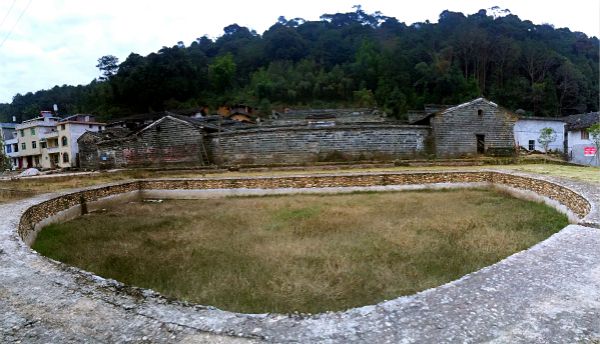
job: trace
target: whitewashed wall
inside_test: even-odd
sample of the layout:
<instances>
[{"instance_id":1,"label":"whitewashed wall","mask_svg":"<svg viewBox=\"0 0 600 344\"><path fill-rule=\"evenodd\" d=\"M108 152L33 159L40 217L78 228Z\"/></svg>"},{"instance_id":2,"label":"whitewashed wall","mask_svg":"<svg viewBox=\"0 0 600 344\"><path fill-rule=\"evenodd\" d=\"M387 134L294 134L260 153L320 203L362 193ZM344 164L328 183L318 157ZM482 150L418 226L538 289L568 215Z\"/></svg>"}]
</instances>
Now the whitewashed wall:
<instances>
[{"instance_id":1,"label":"whitewashed wall","mask_svg":"<svg viewBox=\"0 0 600 344\"><path fill-rule=\"evenodd\" d=\"M519 119L515 124L513 130L516 143L519 146L529 149L529 141L532 140L535 142L535 150L543 152L545 151L538 141L542 128L552 128L556 134L556 140L549 145L549 150L564 152L564 143L565 123L561 121L530 119Z\"/></svg>"}]
</instances>

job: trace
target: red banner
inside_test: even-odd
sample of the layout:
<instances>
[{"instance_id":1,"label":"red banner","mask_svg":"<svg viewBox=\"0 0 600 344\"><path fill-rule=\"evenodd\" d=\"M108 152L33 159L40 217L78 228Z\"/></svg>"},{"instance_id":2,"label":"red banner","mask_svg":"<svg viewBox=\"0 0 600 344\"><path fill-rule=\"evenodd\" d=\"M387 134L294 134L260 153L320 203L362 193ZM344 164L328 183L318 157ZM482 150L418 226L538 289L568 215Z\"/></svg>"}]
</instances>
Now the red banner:
<instances>
[{"instance_id":1,"label":"red banner","mask_svg":"<svg viewBox=\"0 0 600 344\"><path fill-rule=\"evenodd\" d=\"M584 147L584 156L595 156L597 151L596 147L590 146L586 146L588 147Z\"/></svg>"}]
</instances>

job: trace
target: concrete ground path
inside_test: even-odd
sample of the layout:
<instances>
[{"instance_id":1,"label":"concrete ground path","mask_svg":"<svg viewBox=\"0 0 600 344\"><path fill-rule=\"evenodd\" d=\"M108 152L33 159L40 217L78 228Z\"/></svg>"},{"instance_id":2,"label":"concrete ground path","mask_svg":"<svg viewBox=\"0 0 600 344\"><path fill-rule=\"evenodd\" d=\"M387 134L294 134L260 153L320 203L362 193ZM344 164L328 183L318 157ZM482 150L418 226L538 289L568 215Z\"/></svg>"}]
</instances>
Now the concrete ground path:
<instances>
[{"instance_id":1,"label":"concrete ground path","mask_svg":"<svg viewBox=\"0 0 600 344\"><path fill-rule=\"evenodd\" d=\"M539 244L453 282L417 294L351 310L314 315L240 314L168 300L151 291L124 286L116 281L103 279L38 255L22 242L15 232L21 215L29 207L55 195L44 195L0 206L0 343L246 343L250 342L331 343L569 343L600 342L600 216L599 212L600 196L597 185L549 177L536 177L565 185L585 196L593 205L591 213L578 225L570 225Z\"/></svg>"}]
</instances>

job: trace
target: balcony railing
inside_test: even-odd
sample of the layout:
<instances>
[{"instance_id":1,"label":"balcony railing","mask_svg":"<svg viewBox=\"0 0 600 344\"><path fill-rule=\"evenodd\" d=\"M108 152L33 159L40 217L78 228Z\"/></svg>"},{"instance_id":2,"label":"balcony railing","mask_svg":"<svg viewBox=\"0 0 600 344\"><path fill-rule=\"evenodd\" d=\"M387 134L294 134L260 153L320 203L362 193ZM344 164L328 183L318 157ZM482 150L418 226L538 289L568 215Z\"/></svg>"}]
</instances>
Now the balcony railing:
<instances>
[{"instance_id":1,"label":"balcony railing","mask_svg":"<svg viewBox=\"0 0 600 344\"><path fill-rule=\"evenodd\" d=\"M52 138L58 138L58 132L56 131L49 131L47 132L40 132L38 136L41 139L47 138L45 139Z\"/></svg>"},{"instance_id":2,"label":"balcony railing","mask_svg":"<svg viewBox=\"0 0 600 344\"><path fill-rule=\"evenodd\" d=\"M48 147L44 149L46 150L48 154L57 153L59 153L59 149L61 148L58 147Z\"/></svg>"}]
</instances>

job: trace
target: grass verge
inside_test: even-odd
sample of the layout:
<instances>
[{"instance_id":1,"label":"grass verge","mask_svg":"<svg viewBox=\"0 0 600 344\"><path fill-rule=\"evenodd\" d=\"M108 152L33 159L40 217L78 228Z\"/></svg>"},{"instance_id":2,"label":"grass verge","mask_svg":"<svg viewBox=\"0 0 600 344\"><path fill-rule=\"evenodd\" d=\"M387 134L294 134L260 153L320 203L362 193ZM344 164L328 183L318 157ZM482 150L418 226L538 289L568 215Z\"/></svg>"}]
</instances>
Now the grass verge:
<instances>
[{"instance_id":1,"label":"grass verge","mask_svg":"<svg viewBox=\"0 0 600 344\"><path fill-rule=\"evenodd\" d=\"M129 284L154 289L171 296L238 312L318 312L344 309L378 302L437 286L493 263L513 253L528 248L568 224L566 217L542 204L515 199L505 194L485 189L457 190L251 197L237 197L201 200L177 200L154 203L137 202L119 206L102 213L93 213L66 223L47 226L39 235L33 248L44 255Z\"/></svg>"}]
</instances>

